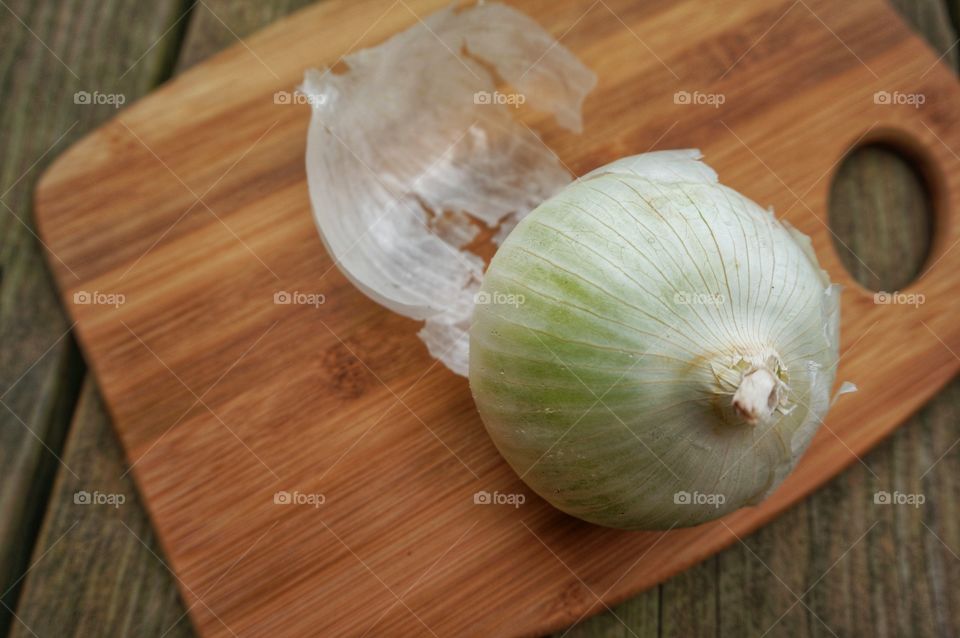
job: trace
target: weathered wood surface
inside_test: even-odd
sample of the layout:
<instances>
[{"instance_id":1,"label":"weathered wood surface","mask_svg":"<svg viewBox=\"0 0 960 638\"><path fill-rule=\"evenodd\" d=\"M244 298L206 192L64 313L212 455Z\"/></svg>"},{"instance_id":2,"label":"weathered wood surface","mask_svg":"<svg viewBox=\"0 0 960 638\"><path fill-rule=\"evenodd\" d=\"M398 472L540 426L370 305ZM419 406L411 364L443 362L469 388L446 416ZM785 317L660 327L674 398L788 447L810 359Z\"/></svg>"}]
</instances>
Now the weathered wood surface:
<instances>
[{"instance_id":1,"label":"weathered wood surface","mask_svg":"<svg viewBox=\"0 0 960 638\"><path fill-rule=\"evenodd\" d=\"M171 574L166 565L129 474L124 476L123 454L90 375L83 387L64 451L64 459L80 478L64 471L59 474L52 490L51 501L18 608L12 636L167 636L172 638L194 635ZM102 504L93 501L95 492L108 498ZM91 494L91 503L75 502L86 493Z\"/></svg>"},{"instance_id":2,"label":"weathered wood surface","mask_svg":"<svg viewBox=\"0 0 960 638\"><path fill-rule=\"evenodd\" d=\"M81 383L83 367L50 279L33 224L31 205L33 186L44 167L75 139L116 114L112 106L77 104L73 98L76 91L121 93L130 101L148 91L164 73L165 61L160 51L147 49L169 27L176 12L176 3L142 3L134 0L34 2L29 0L9 0L0 7L0 92L0 148L0 277L0 539L0 636L12 625L15 632L29 630L11 617L29 567L43 554L43 545L34 545L46 509L46 529L53 525L50 513L67 507L55 497L47 508L53 476L83 479L84 458L68 458L62 446ZM82 571L63 584L70 587L66 602L89 586L92 593L103 584L94 580L83 586ZM86 549L79 552L118 569L120 563ZM151 559L144 553L123 565L132 572ZM48 605L65 593L52 587ZM104 587L96 596L119 597ZM87 539L96 534L96 527L87 530ZM100 428L106 433L106 421L100 420ZM143 521L143 512L132 510Z\"/></svg>"},{"instance_id":3,"label":"weathered wood surface","mask_svg":"<svg viewBox=\"0 0 960 638\"><path fill-rule=\"evenodd\" d=\"M677 636L700 635L760 635L782 616L769 635L955 635L958 629L957 563L960 541L956 512L959 445L954 448L959 392L955 382L881 447L857 464L820 491L738 545L662 585L573 628L569 635ZM138 554L126 545L134 537L98 536L97 528L122 519L152 546L139 503L132 498L117 513L107 508L85 508L79 527L90 527L82 540L70 532L57 541L56 530L68 531L74 506L69 472L61 467L43 532L28 563L39 561L27 577L17 614L31 618L39 636L65 635L75 626L77 635L156 635L149 630L178 606L171 576L146 549ZM917 201L912 177L887 156L876 154L860 157L837 185L848 182L852 192L842 195L848 220L873 215L882 220L883 236L853 224L844 239L883 281L899 281L913 267L925 241L915 213L905 217L902 202ZM91 385L87 383L63 457L80 476L103 477L111 489L132 495L132 485L112 482L125 470L119 455ZM220 24L221 19L240 37L299 3L207 2L217 17L198 6L191 17L177 67L183 67L232 42L234 36ZM22 341L11 328L40 330L20 314L11 320L11 253L37 252L36 244L22 239L14 250L9 226L20 224L1 211L3 264L2 355L6 374L8 355ZM946 50L956 37L943 19L944 7L937 2L899 2L903 11L915 18L937 49ZM875 508L872 493L889 485L926 493L931 500L923 508ZM0 106L0 137L10 149L11 124L30 114L31 101L20 92ZM38 258L20 270L34 275L15 289L28 300L52 299ZM166 584L168 594L132 595L130 581ZM0 37L29 38L23 26L0 20ZM48 395L59 396L63 390L62 374L48 372ZM906 252L894 254L885 250L890 236L902 238ZM100 56L107 59L118 42L107 37L101 42ZM28 196L13 207L14 190L3 200L20 213L28 209ZM4 185L12 182L9 154L1 165ZM0 465L4 489L10 488L11 465ZM118 623L117 619L146 616L148 621L140 625ZM843 554L875 520L881 520L857 546ZM97 579L80 577L91 563L100 568ZM865 205L857 193L877 193L876 200ZM84 441L98 440L110 453L83 445ZM60 47L53 49L72 66L77 62ZM870 272L854 270L862 282L872 285ZM49 15L42 8L53 3L39 2L31 15ZM59 616L55 607L65 601L77 601ZM161 612L151 607L155 596L167 601ZM43 19L24 19L39 33ZM82 58L85 53L75 42L70 54ZM35 387L25 394L28 402L40 397ZM128 560L104 560L101 555L128 556ZM16 448L4 439L0 454ZM919 475L946 453L920 482ZM0 69L9 69L10 59L0 59ZM1 420L3 437L13 429ZM46 562L55 554L71 560ZM168 636L187 629L183 621ZM90 127L79 125L67 139ZM15 635L31 635L18 624ZM77 393L74 373L69 397ZM69 417L61 416L60 437ZM877 238L861 242L858 233ZM790 590L802 596L802 605Z\"/></svg>"}]
</instances>

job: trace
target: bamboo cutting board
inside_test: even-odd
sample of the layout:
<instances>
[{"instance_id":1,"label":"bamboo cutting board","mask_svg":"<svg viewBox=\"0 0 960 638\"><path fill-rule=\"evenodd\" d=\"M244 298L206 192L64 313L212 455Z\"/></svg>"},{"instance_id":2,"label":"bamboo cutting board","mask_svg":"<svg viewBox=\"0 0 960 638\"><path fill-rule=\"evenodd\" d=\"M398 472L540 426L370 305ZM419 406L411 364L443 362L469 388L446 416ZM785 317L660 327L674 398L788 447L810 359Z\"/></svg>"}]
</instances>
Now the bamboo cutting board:
<instances>
[{"instance_id":1,"label":"bamboo cutting board","mask_svg":"<svg viewBox=\"0 0 960 638\"><path fill-rule=\"evenodd\" d=\"M597 73L600 83L584 104L585 134L576 137L535 113L523 116L577 175L625 154L698 145L724 181L811 235L821 263L844 285L840 379L855 380L861 391L838 402L797 469L769 501L708 525L663 533L626 533L594 527L556 512L528 490L498 455L481 426L465 381L433 363L415 334L418 324L382 309L354 289L332 264L313 228L302 161L310 109L302 104L275 104L274 92L292 90L306 67L330 65L349 49L373 45L447 3L442 0L356 2L329 0L286 19L176 79L67 151L47 172L36 191L36 218L82 347L93 366L136 477L197 628L205 635L520 635L561 628L675 574L757 528L858 458L941 387L960 368L957 282L960 196L960 129L956 123L960 93L950 73L880 0L841 4L828 0L699 2L604 0L520 0L511 3L540 22ZM918 162L931 187L937 215L928 269L905 292L925 295L923 305L879 304L842 269L828 230L827 199L831 174L850 146L872 139L894 143ZM525 495L520 506L474 504L480 491ZM677 93L723 94L723 105L683 104ZM314 294L315 305L274 303L276 294ZM920 108L903 101L922 94Z\"/></svg>"}]
</instances>

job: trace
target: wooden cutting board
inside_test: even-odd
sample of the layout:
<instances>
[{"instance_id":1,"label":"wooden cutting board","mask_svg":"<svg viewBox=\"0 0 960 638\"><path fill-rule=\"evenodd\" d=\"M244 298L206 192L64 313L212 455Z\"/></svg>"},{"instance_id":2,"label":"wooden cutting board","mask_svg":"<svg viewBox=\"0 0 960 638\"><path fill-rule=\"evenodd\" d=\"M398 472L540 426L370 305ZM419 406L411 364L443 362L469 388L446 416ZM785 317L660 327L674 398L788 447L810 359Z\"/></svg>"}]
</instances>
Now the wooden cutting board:
<instances>
[{"instance_id":1,"label":"wooden cutting board","mask_svg":"<svg viewBox=\"0 0 960 638\"><path fill-rule=\"evenodd\" d=\"M960 368L958 301L960 178L960 92L952 75L880 0L840 3L829 0L739 1L518 0L512 3L545 26L600 76L585 104L583 136L563 132L547 117L524 116L577 175L620 156L653 149L700 146L725 183L766 205L808 234L833 279L844 284L840 378L856 381L860 391L839 401L796 471L769 501L708 525L663 533L628 533L594 527L560 514L531 493L496 453L478 418L465 380L434 364L416 336L417 323L394 315L362 296L333 266L313 228L303 162L309 107L274 103L274 92L292 90L306 67L332 64L349 49L373 45L446 4L446 0L356 2L329 0L282 21L169 83L66 152L47 172L36 191L36 215L64 300L100 385L195 624L204 635L519 635L558 629L665 579L751 532L853 462L926 400ZM937 215L929 269L904 292L924 294L923 305L879 304L840 265L828 228L827 194L835 166L853 145L870 140L892 142L917 161L931 186ZM478 491L526 495L521 506L474 504ZM318 306L273 303L280 292L323 295ZM677 103L676 92L724 95L723 105ZM278 491L301 503L274 503ZM925 96L919 109L908 103L913 93Z\"/></svg>"}]
</instances>

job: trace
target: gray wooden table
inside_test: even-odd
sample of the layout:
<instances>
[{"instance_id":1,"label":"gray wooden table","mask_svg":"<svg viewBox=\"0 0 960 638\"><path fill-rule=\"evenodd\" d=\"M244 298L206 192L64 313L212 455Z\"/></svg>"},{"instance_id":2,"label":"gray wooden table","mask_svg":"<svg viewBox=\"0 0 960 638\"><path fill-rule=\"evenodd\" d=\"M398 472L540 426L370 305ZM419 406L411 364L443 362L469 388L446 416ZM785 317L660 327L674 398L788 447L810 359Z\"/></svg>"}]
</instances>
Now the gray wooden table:
<instances>
[{"instance_id":1,"label":"gray wooden table","mask_svg":"<svg viewBox=\"0 0 960 638\"><path fill-rule=\"evenodd\" d=\"M122 94L129 103L208 55L305 4L307 0L0 0L0 375L0 636L173 636L194 634L175 583L160 551L91 376L71 335L71 326L55 294L32 219L31 192L41 171L61 150L116 113L112 106L76 104L76 91ZM954 636L960 634L960 427L960 386L954 381L891 438L807 500L749 538L654 589L570 629L570 636ZM861 150L840 169L834 183L831 225L850 250L842 249L848 267L866 286L894 291L921 271L932 232L924 185L912 168L891 150L872 147ZM896 0L897 9L951 67L956 68L959 0ZM127 497L120 507L90 507L73 503L76 491L90 488ZM927 501L920 507L875 506L872 495L878 490L923 494Z\"/></svg>"}]
</instances>

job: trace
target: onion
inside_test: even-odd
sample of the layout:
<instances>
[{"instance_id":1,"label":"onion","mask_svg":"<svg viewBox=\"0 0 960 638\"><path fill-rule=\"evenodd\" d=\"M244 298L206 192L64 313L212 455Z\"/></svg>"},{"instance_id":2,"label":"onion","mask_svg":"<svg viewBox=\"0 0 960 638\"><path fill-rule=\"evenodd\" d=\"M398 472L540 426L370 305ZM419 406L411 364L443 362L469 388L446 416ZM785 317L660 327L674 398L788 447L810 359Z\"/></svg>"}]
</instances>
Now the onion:
<instances>
[{"instance_id":1,"label":"onion","mask_svg":"<svg viewBox=\"0 0 960 638\"><path fill-rule=\"evenodd\" d=\"M715 173L699 160L699 151L685 149L628 157L591 172L536 208L509 234L485 273L470 333L470 385L486 429L504 458L533 490L562 511L599 525L631 529L695 525L761 500L781 482L805 450L827 410L838 357L838 289L819 266L808 239L738 193L719 184Z\"/></svg>"}]
</instances>

